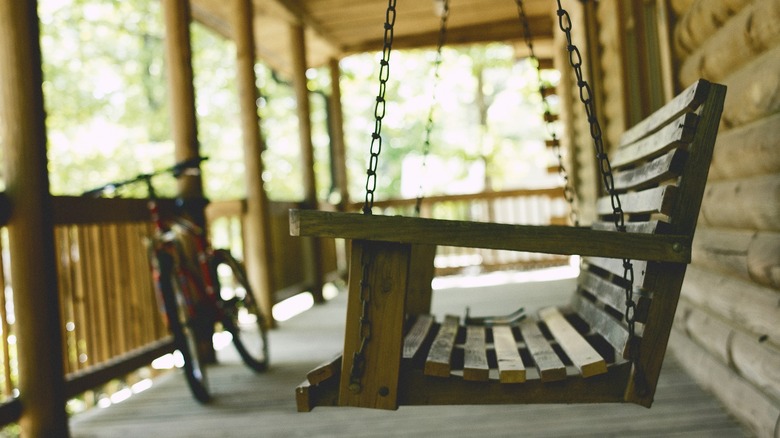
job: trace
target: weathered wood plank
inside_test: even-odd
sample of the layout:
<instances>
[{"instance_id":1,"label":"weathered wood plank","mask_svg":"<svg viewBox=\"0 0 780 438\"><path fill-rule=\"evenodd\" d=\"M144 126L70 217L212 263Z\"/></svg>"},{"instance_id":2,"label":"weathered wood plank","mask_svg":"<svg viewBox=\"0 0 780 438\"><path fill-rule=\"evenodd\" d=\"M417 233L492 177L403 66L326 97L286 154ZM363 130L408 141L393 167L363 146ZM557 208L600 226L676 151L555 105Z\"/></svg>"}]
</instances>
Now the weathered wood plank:
<instances>
[{"instance_id":1,"label":"weathered wood plank","mask_svg":"<svg viewBox=\"0 0 780 438\"><path fill-rule=\"evenodd\" d=\"M625 306L625 288L587 271L583 271L578 278L578 286L595 297L600 301L619 311L623 311ZM646 322L647 312L651 301L650 297L635 292L632 296L637 306L635 314L637 322Z\"/></svg>"},{"instance_id":2,"label":"weathered wood plank","mask_svg":"<svg viewBox=\"0 0 780 438\"><path fill-rule=\"evenodd\" d=\"M688 153L683 149L675 149L662 156L633 169L614 172L614 183L617 190L639 189L640 188L658 184L660 182L675 178L681 174Z\"/></svg>"},{"instance_id":3,"label":"weathered wood plank","mask_svg":"<svg viewBox=\"0 0 780 438\"><path fill-rule=\"evenodd\" d=\"M700 106L705 100L709 92L710 84L708 81L701 79L690 86L671 101L636 125L623 133L619 145L624 146L633 143L646 136L656 131L684 113L692 111Z\"/></svg>"},{"instance_id":4,"label":"weathered wood plank","mask_svg":"<svg viewBox=\"0 0 780 438\"><path fill-rule=\"evenodd\" d=\"M621 259L617 259L593 257L589 257L584 260L588 265L593 266L606 271L620 277L624 275L623 260ZM632 262L634 270L634 285L637 286L645 284L645 277L647 270L647 262L639 260L633 260Z\"/></svg>"},{"instance_id":5,"label":"weathered wood plank","mask_svg":"<svg viewBox=\"0 0 780 438\"><path fill-rule=\"evenodd\" d=\"M617 150L614 158L611 163L613 168L618 169L628 165L644 161L661 155L675 148L685 144L690 143L699 117L693 113L686 113L680 118L665 126L658 131L647 137L641 139L635 142L624 146Z\"/></svg>"},{"instance_id":6,"label":"weathered wood plank","mask_svg":"<svg viewBox=\"0 0 780 438\"><path fill-rule=\"evenodd\" d=\"M623 212L627 214L643 214L660 213L666 215L671 213L675 203L677 194L677 187L669 185L649 189L639 192L624 193L619 195ZM613 214L612 202L608 195L599 199L597 205L597 211L599 215L608 216Z\"/></svg>"},{"instance_id":7,"label":"weathered wood plank","mask_svg":"<svg viewBox=\"0 0 780 438\"><path fill-rule=\"evenodd\" d=\"M690 238L682 236L651 236L613 231L592 230L586 228L554 226L535 226L444 220L410 217L353 214L304 210L290 210L290 229L292 235L363 239L392 242L419 243L480 248L563 254L594 255L683 262L689 262Z\"/></svg>"},{"instance_id":8,"label":"weathered wood plank","mask_svg":"<svg viewBox=\"0 0 780 438\"><path fill-rule=\"evenodd\" d=\"M627 354L628 330L602 309L581 297L575 297L571 302L572 307L583 320L589 324L591 330L600 334L615 350L618 356L624 357Z\"/></svg>"},{"instance_id":9,"label":"weathered wood plank","mask_svg":"<svg viewBox=\"0 0 780 438\"><path fill-rule=\"evenodd\" d=\"M521 383L526 381L526 369L519 353L518 347L510 326L492 326L493 341L498 365L500 383Z\"/></svg>"},{"instance_id":10,"label":"weathered wood plank","mask_svg":"<svg viewBox=\"0 0 780 438\"><path fill-rule=\"evenodd\" d=\"M591 377L597 375L607 373L606 361L593 348L566 320L557 308L550 307L539 311L540 319L544 321L548 328L559 344L579 371L583 377Z\"/></svg>"},{"instance_id":11,"label":"weathered wood plank","mask_svg":"<svg viewBox=\"0 0 780 438\"><path fill-rule=\"evenodd\" d=\"M414 358L417 354L425 340L428 336L435 320L434 316L427 314L422 314L417 317L412 327L405 337L403 349L403 359L410 360Z\"/></svg>"},{"instance_id":12,"label":"weathered wood plank","mask_svg":"<svg viewBox=\"0 0 780 438\"><path fill-rule=\"evenodd\" d=\"M451 358L459 326L459 317L451 315L446 315L444 321L441 325L428 354L424 368L424 373L427 375L441 377L449 377L451 369Z\"/></svg>"},{"instance_id":13,"label":"weathered wood plank","mask_svg":"<svg viewBox=\"0 0 780 438\"><path fill-rule=\"evenodd\" d=\"M520 330L524 341L529 352L533 358L541 381L546 382L558 381L566 378L566 370L565 366L552 347L537 326L535 322L527 320L520 324Z\"/></svg>"},{"instance_id":14,"label":"weathered wood plank","mask_svg":"<svg viewBox=\"0 0 780 438\"><path fill-rule=\"evenodd\" d=\"M465 380L474 381L487 381L489 377L489 370L486 353L485 328L481 326L466 326L466 342L464 346L464 363L463 376Z\"/></svg>"}]
</instances>

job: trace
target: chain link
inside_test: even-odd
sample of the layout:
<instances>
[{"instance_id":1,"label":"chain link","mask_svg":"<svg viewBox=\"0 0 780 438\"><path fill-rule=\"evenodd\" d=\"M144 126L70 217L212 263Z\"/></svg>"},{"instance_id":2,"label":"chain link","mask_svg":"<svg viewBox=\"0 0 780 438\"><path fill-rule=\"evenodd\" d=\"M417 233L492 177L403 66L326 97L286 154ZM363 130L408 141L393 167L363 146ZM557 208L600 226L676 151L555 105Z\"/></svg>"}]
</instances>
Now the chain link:
<instances>
[{"instance_id":1,"label":"chain link","mask_svg":"<svg viewBox=\"0 0 780 438\"><path fill-rule=\"evenodd\" d=\"M381 127L386 111L386 105L385 94L389 77L390 57L394 35L394 28L396 16L396 0L389 0L385 19L382 58L380 62L379 83L379 90L374 111L375 125L371 138L370 155L367 172L366 195L363 211L364 215L371 215L372 211L377 180L377 173L378 161L382 146ZM352 393L358 393L362 391L361 380L366 368L366 349L372 337L372 324L370 319L371 291L369 279L369 272L373 257L369 254L370 250L365 244L362 248L361 261L360 299L361 307L358 348L353 355L348 388Z\"/></svg>"},{"instance_id":2,"label":"chain link","mask_svg":"<svg viewBox=\"0 0 780 438\"><path fill-rule=\"evenodd\" d=\"M430 142L434 121L433 117L437 99L437 90L440 80L440 69L443 59L443 48L446 42L447 28L447 24L450 10L449 7L449 0L443 0L441 14L436 56L434 63L434 73L431 99L431 103L425 128L425 135L423 147L423 152L421 176L425 175L427 167L427 159L430 153ZM421 178L415 205L415 212L416 216L420 216L421 212L421 208L424 196L424 178Z\"/></svg>"},{"instance_id":3,"label":"chain link","mask_svg":"<svg viewBox=\"0 0 780 438\"><path fill-rule=\"evenodd\" d=\"M572 42L572 24L570 14L561 6L561 1L557 0L557 14L560 28L564 33L566 37L569 62L576 76L580 99L585 109L600 171L605 188L610 196L614 223L618 231L626 233L625 219L620 200L614 185L614 179L610 163L604 148L601 128L596 113L592 89L583 76L582 67L582 56L579 50ZM640 365L640 351L635 333L636 313L636 304L633 298L633 288L634 276L633 263L628 259L623 259L623 278L625 282L625 318L628 328L629 359L635 367L635 382L637 391L640 395L645 392L646 384Z\"/></svg>"},{"instance_id":4,"label":"chain link","mask_svg":"<svg viewBox=\"0 0 780 438\"><path fill-rule=\"evenodd\" d=\"M569 176L561 152L560 141L553 124L551 108L542 79L540 62L535 53L532 34L528 17L525 11L523 0L516 0L517 9L520 20L522 24L525 43L529 51L529 59L536 71L539 90L543 105L544 117L547 133L551 140L554 153L558 162L558 171L564 183L563 190L565 199L569 206L569 214L571 223L575 226L579 226L579 216L578 209L576 205L576 197L575 192L570 182Z\"/></svg>"},{"instance_id":5,"label":"chain link","mask_svg":"<svg viewBox=\"0 0 780 438\"><path fill-rule=\"evenodd\" d=\"M365 244L362 248L361 259L361 268L360 293L361 311L359 331L360 338L357 350L355 351L349 377L349 383L348 387L351 392L358 393L362 390L361 380L365 370L366 360L366 349L372 337L372 324L369 318L371 299L371 288L369 280L369 271L372 261L372 257L369 252L369 248Z\"/></svg>"},{"instance_id":6,"label":"chain link","mask_svg":"<svg viewBox=\"0 0 780 438\"><path fill-rule=\"evenodd\" d=\"M382 57L380 61L379 84L379 89L374 110L375 123L374 130L371 136L370 155L367 171L366 191L365 202L362 210L364 214L371 215L374 201L374 193L376 189L377 181L377 170L379 159L379 155L382 148L382 139L381 135L382 121L386 113L386 101L385 96L390 69L390 56L394 35L394 28L396 16L396 6L397 0L389 0L386 15L386 19L384 25L384 31Z\"/></svg>"}]
</instances>

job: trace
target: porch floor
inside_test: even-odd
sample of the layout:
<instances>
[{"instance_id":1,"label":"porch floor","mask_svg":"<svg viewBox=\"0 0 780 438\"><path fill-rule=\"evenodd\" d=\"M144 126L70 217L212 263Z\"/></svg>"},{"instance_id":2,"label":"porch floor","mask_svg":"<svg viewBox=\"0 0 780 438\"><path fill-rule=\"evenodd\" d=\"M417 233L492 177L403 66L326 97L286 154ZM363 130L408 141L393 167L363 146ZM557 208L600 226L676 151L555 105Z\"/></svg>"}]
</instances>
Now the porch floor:
<instances>
[{"instance_id":1,"label":"porch floor","mask_svg":"<svg viewBox=\"0 0 780 438\"><path fill-rule=\"evenodd\" d=\"M206 407L193 401L179 372L168 373L156 379L153 387L119 404L78 414L71 419L71 433L74 438L161 436L170 437L252 437L453 436L515 436L519 433L531 437L596 436L632 435L637 436L750 436L749 432L729 416L712 396L702 390L685 374L672 357L667 357L653 408L648 410L634 405L558 405L403 407L394 412L349 408L318 407L309 413L297 413L293 389L304 380L306 373L341 350L346 298L342 292L337 298L280 324L270 335L272 368L265 374L254 374L238 362L237 357L224 357L220 364L209 369L209 377L215 400ZM459 281L445 280L434 294L433 312L438 316L448 313L463 315L466 305L470 306L473 315L508 313L522 304L529 312L543 305L564 302L572 290L574 279L569 279L517 284L512 277L509 284L488 284L492 280L501 283L507 274L484 277L481 286L468 285L468 279ZM528 274L518 274L521 280L527 280Z\"/></svg>"}]
</instances>

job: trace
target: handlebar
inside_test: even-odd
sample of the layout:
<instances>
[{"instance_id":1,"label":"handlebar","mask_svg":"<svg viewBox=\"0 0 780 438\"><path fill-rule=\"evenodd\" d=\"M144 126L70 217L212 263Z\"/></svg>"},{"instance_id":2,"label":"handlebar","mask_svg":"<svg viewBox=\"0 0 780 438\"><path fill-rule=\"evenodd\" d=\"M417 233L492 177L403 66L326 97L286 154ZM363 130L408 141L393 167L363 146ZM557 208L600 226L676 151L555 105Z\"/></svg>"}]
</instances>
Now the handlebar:
<instances>
[{"instance_id":1,"label":"handlebar","mask_svg":"<svg viewBox=\"0 0 780 438\"><path fill-rule=\"evenodd\" d=\"M96 188L83 192L81 196L90 197L99 197L103 194L110 191L114 191L122 187L144 181L150 190L150 195L154 195L151 184L151 179L156 176L164 174L170 174L177 178L187 174L200 174L200 163L208 159L208 157L200 157L200 156L177 163L170 167L154 171L151 173L140 174L130 179L121 181L112 182Z\"/></svg>"}]
</instances>

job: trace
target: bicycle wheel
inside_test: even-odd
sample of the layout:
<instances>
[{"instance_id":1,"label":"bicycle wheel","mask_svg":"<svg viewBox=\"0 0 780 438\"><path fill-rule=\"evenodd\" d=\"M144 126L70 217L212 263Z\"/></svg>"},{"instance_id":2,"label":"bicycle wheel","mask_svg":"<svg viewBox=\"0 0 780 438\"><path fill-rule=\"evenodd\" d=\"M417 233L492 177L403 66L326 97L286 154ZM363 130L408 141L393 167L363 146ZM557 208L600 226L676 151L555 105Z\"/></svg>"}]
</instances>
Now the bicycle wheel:
<instances>
[{"instance_id":1,"label":"bicycle wheel","mask_svg":"<svg viewBox=\"0 0 780 438\"><path fill-rule=\"evenodd\" d=\"M229 267L233 282L233 288L219 287L219 300L223 313L221 322L225 330L231 333L233 342L240 356L247 366L257 372L266 371L269 359L266 324L258 302L249 285L243 265L226 250L214 250L214 271L221 265Z\"/></svg>"},{"instance_id":2,"label":"bicycle wheel","mask_svg":"<svg viewBox=\"0 0 780 438\"><path fill-rule=\"evenodd\" d=\"M192 286L188 285L181 285L179 280L173 272L173 259L171 255L163 251L157 251L156 255L159 271L158 283L163 300L169 328L174 338L175 346L182 356L184 361L183 370L189 387L194 397L201 403L207 403L211 398L208 388L208 384L206 370L200 357L196 335L197 331L196 322L191 318L188 304L183 289Z\"/></svg>"}]
</instances>

